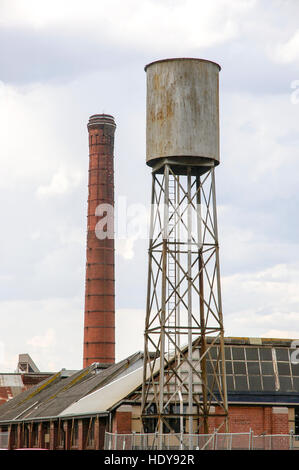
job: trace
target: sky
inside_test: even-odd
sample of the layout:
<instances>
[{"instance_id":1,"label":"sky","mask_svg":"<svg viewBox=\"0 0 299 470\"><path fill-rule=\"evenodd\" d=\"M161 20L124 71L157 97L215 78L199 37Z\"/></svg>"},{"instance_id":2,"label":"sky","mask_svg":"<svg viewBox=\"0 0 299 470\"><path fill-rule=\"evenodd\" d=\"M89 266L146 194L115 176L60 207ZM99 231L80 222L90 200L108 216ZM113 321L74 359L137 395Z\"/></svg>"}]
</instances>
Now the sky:
<instances>
[{"instance_id":1,"label":"sky","mask_svg":"<svg viewBox=\"0 0 299 470\"><path fill-rule=\"evenodd\" d=\"M54 371L63 368L78 369L82 366L88 164L88 138L86 125L90 115L103 112L114 115L117 126L115 137L115 198L132 209L150 204L151 173L145 162L145 65L151 61L172 57L194 57L212 60L220 64L220 104L221 164L217 167L216 176L224 325L226 336L243 336L299 338L299 26L299 1L291 0L124 0L0 0L0 185L1 217L0 246L0 372L14 372L19 353L29 353L41 371ZM147 239L128 230L126 238L116 239L116 360L143 349L143 337L147 273Z\"/></svg>"}]
</instances>

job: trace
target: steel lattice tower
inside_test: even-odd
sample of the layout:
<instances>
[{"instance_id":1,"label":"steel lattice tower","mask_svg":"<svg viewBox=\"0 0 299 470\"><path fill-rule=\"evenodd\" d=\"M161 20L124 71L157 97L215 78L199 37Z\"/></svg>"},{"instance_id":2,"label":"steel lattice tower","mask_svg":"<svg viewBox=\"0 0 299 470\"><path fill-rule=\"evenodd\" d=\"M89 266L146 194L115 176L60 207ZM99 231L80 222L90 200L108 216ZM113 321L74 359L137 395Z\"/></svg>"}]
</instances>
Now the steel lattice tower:
<instances>
[{"instance_id":1,"label":"steel lattice tower","mask_svg":"<svg viewBox=\"0 0 299 470\"><path fill-rule=\"evenodd\" d=\"M180 430L180 432L208 432L208 417L217 415L223 417L222 423L227 427L227 401L224 347L224 334L221 295L215 183L215 167L219 162L219 135L218 76L220 68L216 63L199 59L170 59L149 64L146 68L147 76L147 162L152 168L152 189L146 319L145 326L144 369L142 397L142 420L145 433L154 427L160 433ZM211 353L217 343L218 351L217 358Z\"/></svg>"}]
</instances>

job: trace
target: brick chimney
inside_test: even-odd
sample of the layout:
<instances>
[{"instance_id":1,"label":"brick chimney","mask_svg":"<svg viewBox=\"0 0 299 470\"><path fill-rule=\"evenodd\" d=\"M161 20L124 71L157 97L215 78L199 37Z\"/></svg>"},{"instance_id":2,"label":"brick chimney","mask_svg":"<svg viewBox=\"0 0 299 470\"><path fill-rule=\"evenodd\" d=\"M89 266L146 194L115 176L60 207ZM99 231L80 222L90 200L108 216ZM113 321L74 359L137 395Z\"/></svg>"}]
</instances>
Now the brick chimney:
<instances>
[{"instance_id":1,"label":"brick chimney","mask_svg":"<svg viewBox=\"0 0 299 470\"><path fill-rule=\"evenodd\" d=\"M87 126L89 135L89 191L88 198L86 272L85 295L84 336L83 368L95 362L109 365L115 362L115 302L114 279L114 234L112 225L112 236L101 239L96 232L97 224L107 216L107 212L101 212L101 216L95 214L96 210L102 203L114 208L114 171L113 167L114 135L116 126L113 116L105 114L91 115Z\"/></svg>"}]
</instances>

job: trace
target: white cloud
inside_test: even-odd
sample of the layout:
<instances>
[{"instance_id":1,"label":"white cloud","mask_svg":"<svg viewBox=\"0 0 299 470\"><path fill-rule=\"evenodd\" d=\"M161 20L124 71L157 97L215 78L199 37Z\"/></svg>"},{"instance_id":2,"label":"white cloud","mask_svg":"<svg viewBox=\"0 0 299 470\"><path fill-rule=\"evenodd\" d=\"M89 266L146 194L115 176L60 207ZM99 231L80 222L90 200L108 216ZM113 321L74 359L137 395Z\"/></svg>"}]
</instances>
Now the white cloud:
<instances>
[{"instance_id":1,"label":"white cloud","mask_svg":"<svg viewBox=\"0 0 299 470\"><path fill-rule=\"evenodd\" d=\"M263 337L268 338L287 338L295 339L299 338L299 329L294 331L295 330L278 330L272 329L264 333Z\"/></svg>"},{"instance_id":2,"label":"white cloud","mask_svg":"<svg viewBox=\"0 0 299 470\"><path fill-rule=\"evenodd\" d=\"M19 353L28 353L41 371L52 371L59 370L64 367L70 369L78 369L82 368L83 334L83 298L72 298L51 298L40 300L20 300L0 301L0 310L5 316L5 321L2 325L0 336L0 345L2 345L2 357L0 361L1 372L13 372L16 368Z\"/></svg>"},{"instance_id":3,"label":"white cloud","mask_svg":"<svg viewBox=\"0 0 299 470\"><path fill-rule=\"evenodd\" d=\"M299 325L299 263L288 265L277 265L264 270L250 273L238 273L234 275L222 277L224 323L226 334L232 336L289 337L294 338L298 337Z\"/></svg>"},{"instance_id":4,"label":"white cloud","mask_svg":"<svg viewBox=\"0 0 299 470\"><path fill-rule=\"evenodd\" d=\"M41 335L35 336L31 338L26 341L27 344L33 346L35 350L36 349L42 348L43 349L47 349L52 346L55 346L56 343L55 332L53 328L48 328L44 335Z\"/></svg>"},{"instance_id":5,"label":"white cloud","mask_svg":"<svg viewBox=\"0 0 299 470\"><path fill-rule=\"evenodd\" d=\"M57 115L57 111L63 114L64 118L74 130L77 124L74 114L75 104L69 103L73 100L72 93L63 85L36 84L26 87L17 87L0 82L0 134L1 146L0 161L1 165L0 188L13 188L17 183L22 185L32 182L42 181L37 190L39 195L62 193L79 184L82 179L82 171L84 160L78 159L80 155L80 140L76 140L76 151L72 146L72 142L69 138L69 128L62 130L61 118ZM49 183L49 174L53 176Z\"/></svg>"},{"instance_id":6,"label":"white cloud","mask_svg":"<svg viewBox=\"0 0 299 470\"><path fill-rule=\"evenodd\" d=\"M105 42L134 46L138 48L142 45L156 52L169 48L183 51L190 47L202 47L211 46L236 37L239 29L238 23L256 4L256 0L219 0L211 2L198 2L198 0L178 0L174 1L136 0L111 0L104 4L96 0L87 0L83 5L81 0L64 1L54 0L50 3L45 3L38 0L26 0L26 4L19 0L2 0L2 25L10 27L26 27L38 30L49 29L61 29L68 33L74 31L99 39L105 38Z\"/></svg>"},{"instance_id":7,"label":"white cloud","mask_svg":"<svg viewBox=\"0 0 299 470\"><path fill-rule=\"evenodd\" d=\"M288 338L295 339L299 338L299 330L298 313L289 313L265 315L258 314L253 310L240 310L239 312L232 315L227 315L224 311L224 322L225 336L234 336L274 338Z\"/></svg>"},{"instance_id":8,"label":"white cloud","mask_svg":"<svg viewBox=\"0 0 299 470\"><path fill-rule=\"evenodd\" d=\"M297 29L290 39L283 43L279 43L274 50L274 59L280 63L286 64L298 61L299 57L299 29Z\"/></svg>"},{"instance_id":9,"label":"white cloud","mask_svg":"<svg viewBox=\"0 0 299 470\"><path fill-rule=\"evenodd\" d=\"M122 240L123 239L116 239L115 242L115 253L120 256L124 259L126 260L130 260L134 258L134 244L136 240L134 237L133 237Z\"/></svg>"},{"instance_id":10,"label":"white cloud","mask_svg":"<svg viewBox=\"0 0 299 470\"><path fill-rule=\"evenodd\" d=\"M0 362L1 372L10 372L16 369L19 353L29 353L41 371L56 371L64 367L68 369L82 369L83 357L83 321L84 303L83 298L52 298L38 301L23 300L17 301L0 301L0 310L6 314L6 320L2 325L0 337ZM118 308L116 312L116 359L121 360L137 351L142 350L144 346L143 338L145 319L145 309L127 308ZM9 339L13 331L13 342ZM17 320L19 327L14 326Z\"/></svg>"},{"instance_id":11,"label":"white cloud","mask_svg":"<svg viewBox=\"0 0 299 470\"><path fill-rule=\"evenodd\" d=\"M60 195L66 193L72 189L77 187L82 181L82 176L81 172L77 171L78 172L72 172L72 170L66 171L61 169L53 175L49 184L42 185L38 186L36 192L39 197Z\"/></svg>"},{"instance_id":12,"label":"white cloud","mask_svg":"<svg viewBox=\"0 0 299 470\"><path fill-rule=\"evenodd\" d=\"M222 166L231 172L230 178L239 177L241 184L245 177L255 184L261 180L265 181L274 175L281 176L278 170L297 163L298 159L296 153L292 148L293 140L298 134L297 122L299 115L299 107L293 105L291 101L291 94L288 82L286 84L285 94L274 94L270 93L253 95L248 93L224 92L222 96L222 133ZM264 192L260 194L262 198L266 192L272 197L268 187L264 183ZM282 195L281 187L277 186L270 189ZM263 79L262 74L260 78L262 84Z\"/></svg>"},{"instance_id":13,"label":"white cloud","mask_svg":"<svg viewBox=\"0 0 299 470\"><path fill-rule=\"evenodd\" d=\"M145 316L145 309L123 308L116 310L116 361L120 360L136 352L144 349L144 338Z\"/></svg>"}]
</instances>

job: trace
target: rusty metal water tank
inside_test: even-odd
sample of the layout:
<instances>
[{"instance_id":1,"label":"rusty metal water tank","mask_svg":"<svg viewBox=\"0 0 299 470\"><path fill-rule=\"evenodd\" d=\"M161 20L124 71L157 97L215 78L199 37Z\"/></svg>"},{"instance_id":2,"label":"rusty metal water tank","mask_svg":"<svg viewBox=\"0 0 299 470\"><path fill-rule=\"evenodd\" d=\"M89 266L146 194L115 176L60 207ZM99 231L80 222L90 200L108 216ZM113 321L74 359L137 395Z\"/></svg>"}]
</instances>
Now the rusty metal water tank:
<instances>
[{"instance_id":1,"label":"rusty metal water tank","mask_svg":"<svg viewBox=\"0 0 299 470\"><path fill-rule=\"evenodd\" d=\"M147 76L146 161L149 166L153 166L157 160L168 157L176 161L195 161L216 166L219 162L219 76L220 66L214 62L202 59L186 58L175 58L155 61L147 65L145 69Z\"/></svg>"}]
</instances>

